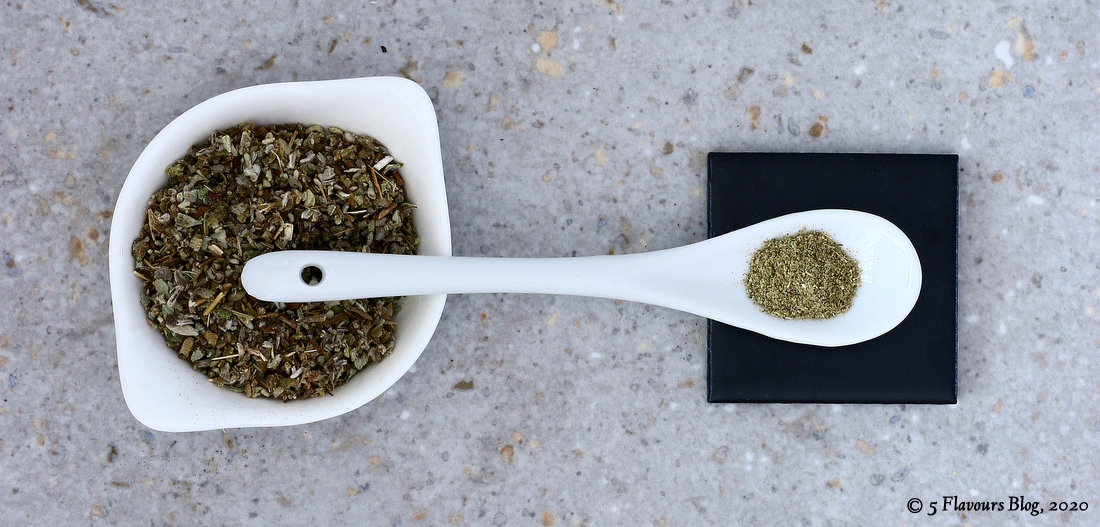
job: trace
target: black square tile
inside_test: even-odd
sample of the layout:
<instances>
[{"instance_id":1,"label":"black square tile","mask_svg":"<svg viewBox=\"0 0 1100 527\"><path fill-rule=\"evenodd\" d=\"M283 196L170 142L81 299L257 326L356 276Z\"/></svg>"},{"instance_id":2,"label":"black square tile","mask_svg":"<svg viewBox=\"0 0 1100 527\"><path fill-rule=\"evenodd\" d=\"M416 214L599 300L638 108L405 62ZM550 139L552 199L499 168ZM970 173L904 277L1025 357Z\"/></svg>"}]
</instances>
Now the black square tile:
<instances>
[{"instance_id":1,"label":"black square tile","mask_svg":"<svg viewBox=\"0 0 1100 527\"><path fill-rule=\"evenodd\" d=\"M833 349L784 342L710 320L708 327L708 401L713 402L845 403L876 403L953 404L957 402L957 287L958 155L876 154L710 153L708 160L708 237L713 237L784 214L824 208L853 209L878 215L896 224L912 240L921 262L923 281L919 298L910 315L893 330L871 341Z\"/></svg>"}]
</instances>

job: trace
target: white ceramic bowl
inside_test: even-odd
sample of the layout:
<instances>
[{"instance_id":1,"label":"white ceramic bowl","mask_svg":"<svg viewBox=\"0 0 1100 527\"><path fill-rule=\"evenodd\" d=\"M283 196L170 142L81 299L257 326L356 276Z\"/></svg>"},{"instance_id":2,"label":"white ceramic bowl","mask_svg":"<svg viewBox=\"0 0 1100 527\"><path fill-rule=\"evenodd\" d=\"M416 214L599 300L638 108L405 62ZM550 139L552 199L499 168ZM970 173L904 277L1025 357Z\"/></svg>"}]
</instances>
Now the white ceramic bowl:
<instances>
[{"instance_id":1,"label":"white ceramic bowl","mask_svg":"<svg viewBox=\"0 0 1100 527\"><path fill-rule=\"evenodd\" d=\"M114 211L109 247L109 263L120 380L127 405L137 420L152 429L177 432L225 428L296 425L329 418L354 410L383 393L411 367L427 345L440 319L446 295L404 297L403 308L396 319L395 350L382 361L368 366L330 396L287 402L245 396L214 384L177 356L146 320L146 312L140 303L141 281L135 276L131 245L140 232L150 196L168 183L165 168L184 155L191 146L205 141L213 131L248 122L259 124L302 123L336 127L377 138L400 163L409 201L417 205L412 217L421 239L418 254L447 256L451 255L450 230L438 129L433 105L419 84L400 78L380 77L326 81L271 84L244 88L214 97L185 112L162 130L139 156L123 186Z\"/></svg>"}]
</instances>

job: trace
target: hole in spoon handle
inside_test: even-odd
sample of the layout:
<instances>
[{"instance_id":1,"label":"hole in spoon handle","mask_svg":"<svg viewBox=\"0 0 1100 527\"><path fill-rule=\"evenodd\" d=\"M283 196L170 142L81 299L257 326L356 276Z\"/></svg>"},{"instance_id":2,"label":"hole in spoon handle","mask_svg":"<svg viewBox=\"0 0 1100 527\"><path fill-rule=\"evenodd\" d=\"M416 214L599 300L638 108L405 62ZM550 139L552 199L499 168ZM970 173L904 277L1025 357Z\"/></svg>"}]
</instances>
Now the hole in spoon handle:
<instances>
[{"instance_id":1,"label":"hole in spoon handle","mask_svg":"<svg viewBox=\"0 0 1100 527\"><path fill-rule=\"evenodd\" d=\"M325 278L323 270L318 266L314 264L311 264L306 266L301 270L300 275L303 283L310 286L315 286L321 284Z\"/></svg>"}]
</instances>

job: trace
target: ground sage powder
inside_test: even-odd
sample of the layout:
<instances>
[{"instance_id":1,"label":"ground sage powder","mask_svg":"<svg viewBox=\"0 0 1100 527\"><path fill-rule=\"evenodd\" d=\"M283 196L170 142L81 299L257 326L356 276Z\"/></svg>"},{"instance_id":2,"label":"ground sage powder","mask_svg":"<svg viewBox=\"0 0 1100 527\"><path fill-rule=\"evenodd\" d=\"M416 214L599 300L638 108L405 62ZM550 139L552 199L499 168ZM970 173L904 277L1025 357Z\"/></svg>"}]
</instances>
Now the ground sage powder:
<instances>
[{"instance_id":1,"label":"ground sage powder","mask_svg":"<svg viewBox=\"0 0 1100 527\"><path fill-rule=\"evenodd\" d=\"M767 240L752 256L744 282L749 298L768 314L785 319L824 319L838 316L849 309L860 285L860 273L858 263L845 252L842 246L821 230L803 230L797 233Z\"/></svg>"}]
</instances>

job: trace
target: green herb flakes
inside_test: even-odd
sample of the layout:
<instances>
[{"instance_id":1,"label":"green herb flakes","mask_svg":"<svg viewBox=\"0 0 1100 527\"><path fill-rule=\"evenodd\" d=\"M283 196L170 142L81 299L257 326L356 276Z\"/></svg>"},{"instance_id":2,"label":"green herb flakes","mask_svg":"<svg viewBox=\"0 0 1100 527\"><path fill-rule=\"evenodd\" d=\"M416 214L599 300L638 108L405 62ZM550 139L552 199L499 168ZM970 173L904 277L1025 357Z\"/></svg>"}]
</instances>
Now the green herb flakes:
<instances>
[{"instance_id":1,"label":"green herb flakes","mask_svg":"<svg viewBox=\"0 0 1100 527\"><path fill-rule=\"evenodd\" d=\"M381 360L394 350L394 315L401 309L397 297L322 303L281 304L259 301L246 295L239 277L245 263L256 255L279 250L335 250L415 255L419 240L411 219L414 206L407 202L398 164L375 139L321 126L243 124L228 130L214 132L206 143L192 147L184 157L167 168L168 185L152 196L141 234L132 245L136 274L144 283L141 301L149 320L181 358L219 385L252 397L268 397L289 400L329 394L370 363Z\"/></svg>"}]
</instances>

